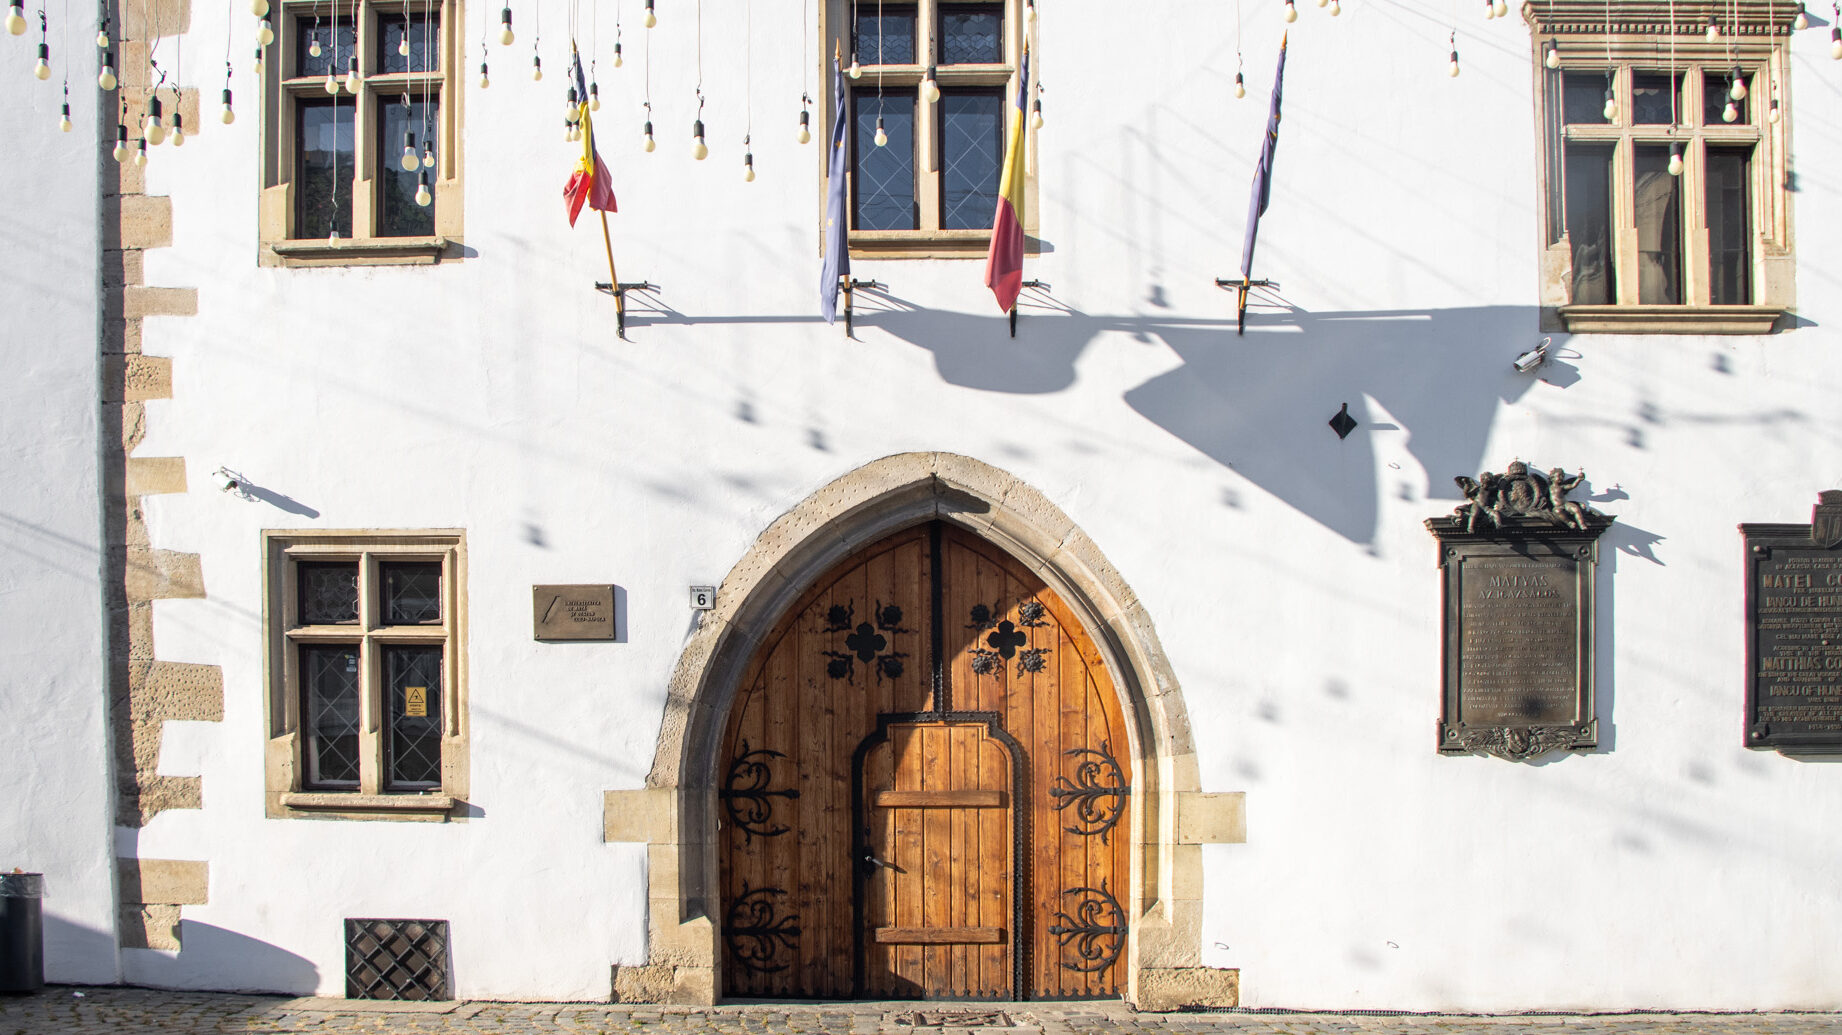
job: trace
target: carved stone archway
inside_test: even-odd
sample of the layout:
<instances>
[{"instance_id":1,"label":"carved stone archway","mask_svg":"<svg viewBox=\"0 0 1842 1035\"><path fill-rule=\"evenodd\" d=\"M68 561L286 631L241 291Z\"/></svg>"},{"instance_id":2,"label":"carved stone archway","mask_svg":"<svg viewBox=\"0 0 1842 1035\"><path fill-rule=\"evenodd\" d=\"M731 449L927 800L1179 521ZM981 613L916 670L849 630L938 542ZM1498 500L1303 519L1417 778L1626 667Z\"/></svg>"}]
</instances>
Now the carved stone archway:
<instances>
[{"instance_id":1,"label":"carved stone archway","mask_svg":"<svg viewBox=\"0 0 1842 1035\"><path fill-rule=\"evenodd\" d=\"M906 453L868 463L818 490L767 527L727 575L676 665L646 789L605 792L604 839L648 844L648 959L644 965L616 967L613 993L622 1002L714 1003L722 954L712 911L718 885L716 818L717 751L731 700L757 644L814 579L859 547L910 525L936 519L958 525L996 544L1039 575L1077 612L1117 680L1138 774L1132 804L1133 856L1126 998L1142 1010L1237 1004L1238 972L1201 966L1202 843L1235 843L1245 839L1241 793L1201 794L1192 734L1176 676L1162 652L1148 612L1090 538L1039 491L1000 469L950 453Z\"/></svg>"}]
</instances>

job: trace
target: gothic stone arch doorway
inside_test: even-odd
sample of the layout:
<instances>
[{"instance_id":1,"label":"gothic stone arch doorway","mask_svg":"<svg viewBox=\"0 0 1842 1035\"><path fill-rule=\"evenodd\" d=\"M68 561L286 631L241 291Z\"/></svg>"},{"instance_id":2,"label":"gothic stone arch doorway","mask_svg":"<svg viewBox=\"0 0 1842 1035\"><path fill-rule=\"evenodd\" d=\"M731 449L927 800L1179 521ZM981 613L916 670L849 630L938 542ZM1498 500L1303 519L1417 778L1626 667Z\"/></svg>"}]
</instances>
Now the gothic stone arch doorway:
<instances>
[{"instance_id":1,"label":"gothic stone arch doorway","mask_svg":"<svg viewBox=\"0 0 1842 1035\"><path fill-rule=\"evenodd\" d=\"M1128 926L1132 757L1118 697L1099 651L1070 608L1042 579L993 544L939 521L900 531L860 550L833 567L799 598L758 647L735 694L723 740L718 841L725 996L1038 999L1114 997L1120 993Z\"/></svg>"},{"instance_id":2,"label":"gothic stone arch doorway","mask_svg":"<svg viewBox=\"0 0 1842 1035\"><path fill-rule=\"evenodd\" d=\"M615 961L611 993L619 1002L709 1005L720 999L734 965L724 942L723 851L725 800L719 798L732 764L727 725L753 661L787 615L803 610L802 597L862 546L936 519L994 545L1050 586L1092 639L1125 712L1130 744L1111 741L1132 788L1130 809L1108 838L1127 842L1131 861L1130 887L1107 886L1129 914L1127 943L1114 974L1124 997L1142 1011L1236 1005L1239 973L1202 964L1202 846L1245 839L1243 796L1237 792L1203 792L1182 684L1160 645L1150 611L1094 541L1042 491L1006 471L956 453L917 452L888 455L847 472L818 488L773 521L735 562L681 651L670 679L651 769L642 787L604 790L601 834L606 841L644 844L647 917L644 956ZM785 788L770 780L761 790L776 806L785 799L764 792ZM764 916L765 928L793 912Z\"/></svg>"}]
</instances>

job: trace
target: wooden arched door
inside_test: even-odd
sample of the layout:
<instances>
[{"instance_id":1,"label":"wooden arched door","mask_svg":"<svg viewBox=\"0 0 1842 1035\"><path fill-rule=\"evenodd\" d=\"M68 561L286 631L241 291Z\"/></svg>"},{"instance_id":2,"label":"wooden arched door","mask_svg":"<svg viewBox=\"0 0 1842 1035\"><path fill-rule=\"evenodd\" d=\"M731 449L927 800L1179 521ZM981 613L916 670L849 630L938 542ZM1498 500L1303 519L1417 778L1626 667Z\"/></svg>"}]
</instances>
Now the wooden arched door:
<instances>
[{"instance_id":1,"label":"wooden arched door","mask_svg":"<svg viewBox=\"0 0 1842 1035\"><path fill-rule=\"evenodd\" d=\"M1113 684L1093 644L1065 603L1043 581L995 546L958 529L937 523L904 530L862 550L816 581L758 648L732 706L725 735L719 800L725 995L813 998L1097 998L1118 995L1127 927L1129 740Z\"/></svg>"}]
</instances>

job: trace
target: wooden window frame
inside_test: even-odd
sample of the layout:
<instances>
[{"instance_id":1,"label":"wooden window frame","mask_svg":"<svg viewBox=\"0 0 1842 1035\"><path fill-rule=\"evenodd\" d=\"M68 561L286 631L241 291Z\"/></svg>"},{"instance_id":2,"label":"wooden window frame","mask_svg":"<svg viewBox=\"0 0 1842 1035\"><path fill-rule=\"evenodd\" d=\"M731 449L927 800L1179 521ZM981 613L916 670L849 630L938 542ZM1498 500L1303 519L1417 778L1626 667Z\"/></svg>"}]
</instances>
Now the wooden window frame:
<instances>
[{"instance_id":1,"label":"wooden window frame","mask_svg":"<svg viewBox=\"0 0 1842 1035\"><path fill-rule=\"evenodd\" d=\"M931 65L942 91L958 86L1013 88L1026 34L1034 41L1034 25L1026 21L1024 0L1004 0L1004 63L935 65L938 44L935 31L941 8L954 6L957 0L911 0L916 12L916 61L908 64L862 65L862 78L845 82L847 91L874 85L879 70L885 91L911 90L915 99L916 194L919 228L912 230L849 230L850 256L869 259L984 258L989 248L990 229L941 229L940 102L928 102L919 89ZM819 140L829 140L833 122L831 72L833 48L842 52L847 66L852 56L853 6L849 0L825 0L819 6L818 37L822 44L817 77ZM1035 132L1025 128L1025 210L1023 217L1027 253L1038 253L1038 185ZM821 251L824 245L825 148L819 148L821 189L818 200L818 222ZM858 0L858 10L870 11L876 0ZM855 204L847 205L847 215L854 219ZM853 184L846 197L855 198Z\"/></svg>"},{"instance_id":2,"label":"wooden window frame","mask_svg":"<svg viewBox=\"0 0 1842 1035\"><path fill-rule=\"evenodd\" d=\"M265 578L266 794L269 817L438 820L463 817L469 779L467 693L466 557L464 532L459 530L379 531L264 531ZM441 779L438 787L420 791L387 791L384 769L388 731L381 647L393 644L438 644L443 646L443 682L440 695ZM354 790L309 788L299 662L301 645L359 645L360 676L359 786ZM379 564L394 561L439 562L442 566L442 620L438 625L388 626L382 623ZM352 625L302 625L299 619L298 566L318 562L358 563L359 620Z\"/></svg>"},{"instance_id":3,"label":"wooden window frame","mask_svg":"<svg viewBox=\"0 0 1842 1035\"><path fill-rule=\"evenodd\" d=\"M276 0L270 19L277 39L267 50L262 88L263 143L262 194L259 213L259 264L273 266L428 264L462 258L464 185L460 146L463 99L460 71L465 59L461 30L466 12L461 0L429 0L428 12L439 19L436 72L377 72L382 17L423 14L424 6L419 0L358 0L356 52L363 81L357 96L340 89L339 105L354 110L354 180L351 185L352 235L333 245L319 229L296 227L297 100L327 99L322 77L296 75L301 18L329 23L336 9L341 24L349 24L353 5L325 0ZM431 236L387 237L377 235L380 201L379 172L397 157L389 148L376 147L382 109L408 89L419 99L425 87L438 106L435 135L437 160L429 182L435 217ZM343 85L344 70L335 70Z\"/></svg>"},{"instance_id":4,"label":"wooden window frame","mask_svg":"<svg viewBox=\"0 0 1842 1035\"><path fill-rule=\"evenodd\" d=\"M1787 161L1791 120L1788 38L1795 5L1786 5L1777 24L1767 20L1768 4L1745 2L1740 22L1712 44L1704 39L1705 15L1696 23L1687 4L1678 5L1673 66L1682 83L1677 126L1632 124L1633 74L1670 73L1672 66L1668 16L1649 10L1662 4L1624 0L1614 6L1609 43L1599 5L1582 14L1570 0L1536 0L1525 7L1531 26L1539 177L1537 216L1541 234L1541 328L1579 333L1762 334L1784 325L1794 308L1795 264ZM1572 252L1565 226L1564 149L1569 142L1610 146L1613 152L1611 210L1615 302L1604 305L1572 304ZM1680 142L1684 166L1679 183L1683 304L1642 304L1639 297L1634 160L1637 146L1667 145ZM1751 147L1748 207L1751 303L1740 305L1712 305L1705 156L1709 147ZM1564 125L1560 77L1568 72L1604 75L1609 67L1620 118L1613 124ZM1704 73L1723 79L1736 63L1747 77L1746 124L1705 123L1703 108ZM1549 70L1544 61L1549 45L1558 43L1561 67ZM1778 100L1779 121L1767 121L1772 98Z\"/></svg>"}]
</instances>

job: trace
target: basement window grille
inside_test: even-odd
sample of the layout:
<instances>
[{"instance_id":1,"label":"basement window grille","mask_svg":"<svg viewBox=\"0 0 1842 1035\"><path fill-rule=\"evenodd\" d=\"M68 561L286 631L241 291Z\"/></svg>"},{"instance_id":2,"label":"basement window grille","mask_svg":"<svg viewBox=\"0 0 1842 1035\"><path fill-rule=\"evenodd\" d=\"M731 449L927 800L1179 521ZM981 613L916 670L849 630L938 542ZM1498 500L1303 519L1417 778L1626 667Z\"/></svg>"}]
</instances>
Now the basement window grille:
<instances>
[{"instance_id":1,"label":"basement window grille","mask_svg":"<svg viewBox=\"0 0 1842 1035\"><path fill-rule=\"evenodd\" d=\"M348 918L344 921L346 952L346 995L347 999L429 1001L452 999L449 988L448 921L438 920Z\"/></svg>"}]
</instances>

